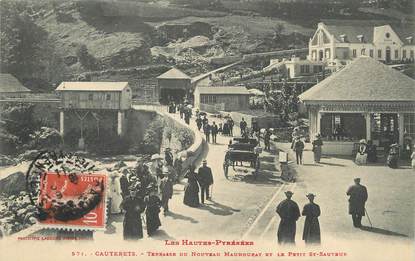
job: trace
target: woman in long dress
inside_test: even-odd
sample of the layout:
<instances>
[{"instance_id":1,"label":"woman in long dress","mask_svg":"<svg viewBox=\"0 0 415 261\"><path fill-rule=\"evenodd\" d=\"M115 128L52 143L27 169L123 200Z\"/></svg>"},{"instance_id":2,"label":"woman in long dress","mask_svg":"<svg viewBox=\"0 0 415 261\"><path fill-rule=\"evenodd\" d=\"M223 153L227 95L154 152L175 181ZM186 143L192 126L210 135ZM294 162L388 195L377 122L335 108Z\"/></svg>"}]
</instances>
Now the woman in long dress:
<instances>
[{"instance_id":1,"label":"woman in long dress","mask_svg":"<svg viewBox=\"0 0 415 261\"><path fill-rule=\"evenodd\" d=\"M320 244L321 241L320 228L318 217L319 217L321 213L319 205L315 204L314 201L315 195L310 193L307 196L310 202L304 206L302 213L302 215L306 217L304 225L303 237L302 237L306 244Z\"/></svg>"},{"instance_id":2,"label":"woman in long dress","mask_svg":"<svg viewBox=\"0 0 415 261\"><path fill-rule=\"evenodd\" d=\"M315 163L319 163L321 158L323 142L322 142L320 134L317 134L315 139L312 143L312 149L314 156L314 161Z\"/></svg>"},{"instance_id":3,"label":"woman in long dress","mask_svg":"<svg viewBox=\"0 0 415 261\"><path fill-rule=\"evenodd\" d=\"M110 204L110 212L111 214L116 213L120 213L121 211L120 205L121 205L123 198L122 200L120 181L120 176L118 172L112 172L109 174L110 180L109 192ZM125 169L124 169L123 171L129 171Z\"/></svg>"},{"instance_id":4,"label":"woman in long dress","mask_svg":"<svg viewBox=\"0 0 415 261\"><path fill-rule=\"evenodd\" d=\"M143 231L142 227L141 214L144 209L144 204L142 199L137 196L137 191L133 189L130 191L130 195L125 198L122 203L122 207L125 211L125 214L123 224L123 236L124 240L137 240L143 238Z\"/></svg>"},{"instance_id":5,"label":"woman in long dress","mask_svg":"<svg viewBox=\"0 0 415 261\"><path fill-rule=\"evenodd\" d=\"M191 165L188 172L187 172L185 176L188 180L188 182L185 187L185 191L184 196L183 203L188 206L193 207L198 207L200 206L199 195L199 186L197 181L197 177L195 171L195 166Z\"/></svg>"},{"instance_id":6,"label":"woman in long dress","mask_svg":"<svg viewBox=\"0 0 415 261\"><path fill-rule=\"evenodd\" d=\"M356 155L355 162L360 165L368 163L367 162L367 144L365 139L361 139L360 142Z\"/></svg>"},{"instance_id":7,"label":"woman in long dress","mask_svg":"<svg viewBox=\"0 0 415 261\"><path fill-rule=\"evenodd\" d=\"M146 211L146 216L147 232L148 236L149 236L153 235L156 230L161 226L161 222L159 216L161 204L161 200L160 199L157 195L157 188L152 188L150 192L150 195L146 198L145 202L147 206Z\"/></svg>"}]
</instances>

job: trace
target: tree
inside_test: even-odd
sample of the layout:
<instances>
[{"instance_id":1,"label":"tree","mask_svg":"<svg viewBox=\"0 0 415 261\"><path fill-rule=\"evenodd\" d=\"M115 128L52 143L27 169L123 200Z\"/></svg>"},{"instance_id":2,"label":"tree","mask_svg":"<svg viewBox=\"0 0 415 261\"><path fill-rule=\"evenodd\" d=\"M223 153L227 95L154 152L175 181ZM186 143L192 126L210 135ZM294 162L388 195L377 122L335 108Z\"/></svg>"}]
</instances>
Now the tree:
<instances>
[{"instance_id":1,"label":"tree","mask_svg":"<svg viewBox=\"0 0 415 261\"><path fill-rule=\"evenodd\" d=\"M4 109L1 112L0 117L4 123L3 127L6 132L14 136L16 136L21 143L27 143L30 139L30 135L39 127L39 123L35 121L33 114L34 108L34 104L21 103L16 105L12 104L6 105Z\"/></svg>"},{"instance_id":2,"label":"tree","mask_svg":"<svg viewBox=\"0 0 415 261\"><path fill-rule=\"evenodd\" d=\"M85 69L92 70L96 70L99 68L98 63L98 61L90 54L89 54L87 46L84 44L80 44L77 50L77 55L79 60L81 64Z\"/></svg>"},{"instance_id":3,"label":"tree","mask_svg":"<svg viewBox=\"0 0 415 261\"><path fill-rule=\"evenodd\" d=\"M1 42L0 50L1 58L0 68L2 72L11 73L19 78L30 76L38 70L38 61L39 51L43 40L47 39L47 33L40 27L35 24L26 12L26 3L22 1L0 1L0 20Z\"/></svg>"}]
</instances>

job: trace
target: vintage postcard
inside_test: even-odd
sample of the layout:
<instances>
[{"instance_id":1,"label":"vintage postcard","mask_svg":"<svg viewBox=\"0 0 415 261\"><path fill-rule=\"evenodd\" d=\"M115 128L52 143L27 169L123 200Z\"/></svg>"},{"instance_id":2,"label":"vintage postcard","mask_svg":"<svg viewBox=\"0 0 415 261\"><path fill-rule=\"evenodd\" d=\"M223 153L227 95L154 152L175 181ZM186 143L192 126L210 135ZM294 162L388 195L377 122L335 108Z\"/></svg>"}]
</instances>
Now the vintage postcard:
<instances>
[{"instance_id":1,"label":"vintage postcard","mask_svg":"<svg viewBox=\"0 0 415 261\"><path fill-rule=\"evenodd\" d=\"M403 261L415 260L414 234L415 230L415 2L411 0L0 0L0 260L200 260Z\"/></svg>"}]
</instances>

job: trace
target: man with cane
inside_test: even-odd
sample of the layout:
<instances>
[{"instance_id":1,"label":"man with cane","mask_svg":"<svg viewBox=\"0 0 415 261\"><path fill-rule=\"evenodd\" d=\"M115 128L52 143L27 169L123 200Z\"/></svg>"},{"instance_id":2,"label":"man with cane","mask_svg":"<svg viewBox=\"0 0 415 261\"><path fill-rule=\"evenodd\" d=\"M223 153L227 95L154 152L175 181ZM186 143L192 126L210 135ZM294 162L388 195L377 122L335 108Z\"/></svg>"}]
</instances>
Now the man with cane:
<instances>
[{"instance_id":1,"label":"man with cane","mask_svg":"<svg viewBox=\"0 0 415 261\"><path fill-rule=\"evenodd\" d=\"M203 166L199 168L198 173L197 179L200 185L201 189L201 203L204 204L205 194L207 200L210 200L209 189L210 186L213 185L213 177L212 173L211 168L207 166L207 161L203 159Z\"/></svg>"},{"instance_id":2,"label":"man with cane","mask_svg":"<svg viewBox=\"0 0 415 261\"><path fill-rule=\"evenodd\" d=\"M354 227L360 228L362 227L361 222L362 216L365 216L365 204L368 198L368 195L366 187L360 184L360 178L355 178L354 180L355 184L350 187L349 188L346 194L349 196L349 214L353 216L352 217Z\"/></svg>"}]
</instances>

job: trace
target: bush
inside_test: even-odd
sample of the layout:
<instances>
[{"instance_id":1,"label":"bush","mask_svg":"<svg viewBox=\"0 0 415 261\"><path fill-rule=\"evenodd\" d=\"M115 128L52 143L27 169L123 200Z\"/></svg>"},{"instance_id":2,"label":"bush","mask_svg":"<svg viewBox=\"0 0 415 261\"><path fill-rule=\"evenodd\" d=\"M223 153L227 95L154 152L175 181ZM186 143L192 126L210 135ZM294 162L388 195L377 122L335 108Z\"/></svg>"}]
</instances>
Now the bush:
<instances>
[{"instance_id":1,"label":"bush","mask_svg":"<svg viewBox=\"0 0 415 261\"><path fill-rule=\"evenodd\" d=\"M164 120L161 116L157 116L148 126L146 133L145 132L143 140L140 146L142 147L143 153L153 154L154 153L159 153L163 136L163 133L165 125L165 121Z\"/></svg>"},{"instance_id":2,"label":"bush","mask_svg":"<svg viewBox=\"0 0 415 261\"><path fill-rule=\"evenodd\" d=\"M190 130L188 129L179 129L176 134L181 145L181 149L183 150L188 148L193 144L194 140L194 138Z\"/></svg>"},{"instance_id":3,"label":"bush","mask_svg":"<svg viewBox=\"0 0 415 261\"><path fill-rule=\"evenodd\" d=\"M39 131L35 131L34 133L29 136L33 139L30 143L30 148L33 149L56 149L59 145L60 147L62 139L59 132L59 131L53 128L43 127L41 127Z\"/></svg>"}]
</instances>

